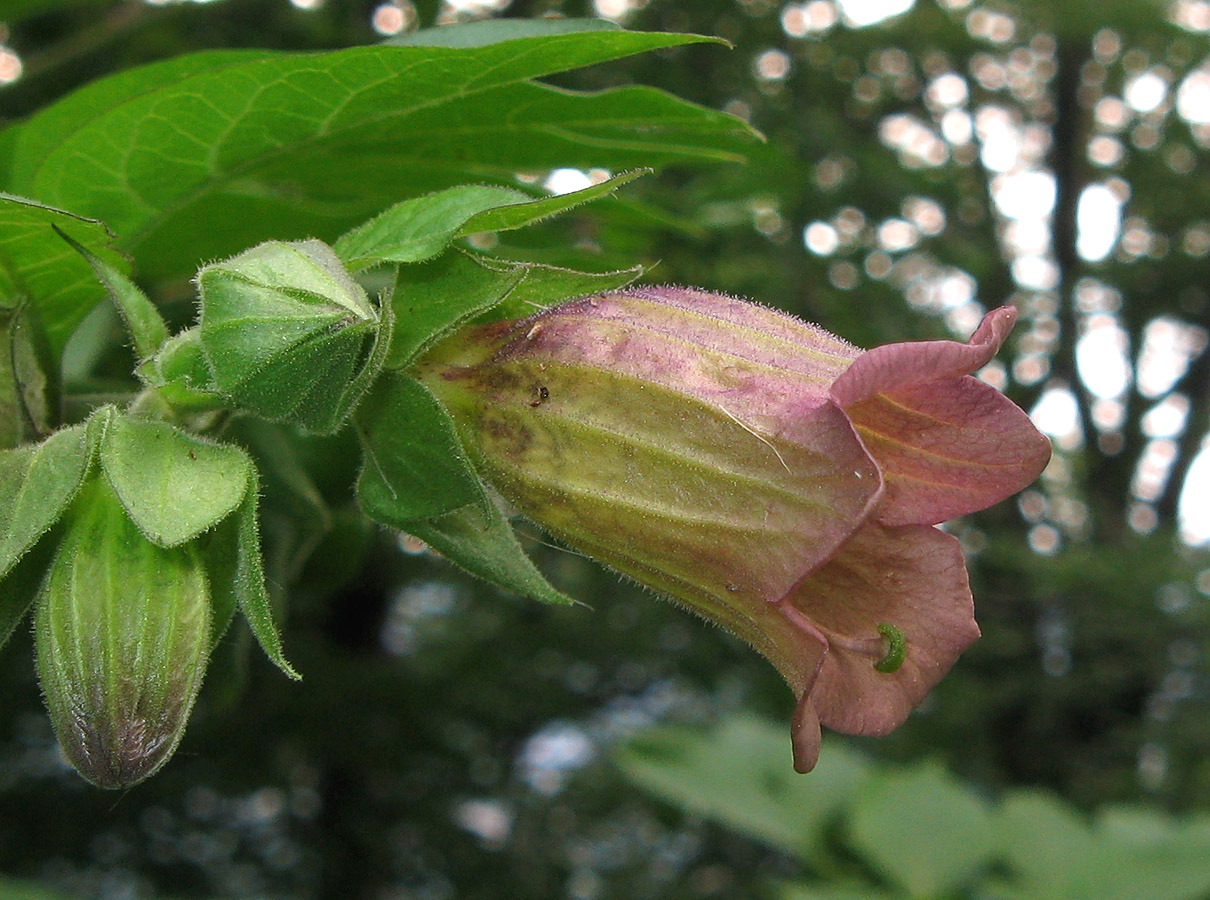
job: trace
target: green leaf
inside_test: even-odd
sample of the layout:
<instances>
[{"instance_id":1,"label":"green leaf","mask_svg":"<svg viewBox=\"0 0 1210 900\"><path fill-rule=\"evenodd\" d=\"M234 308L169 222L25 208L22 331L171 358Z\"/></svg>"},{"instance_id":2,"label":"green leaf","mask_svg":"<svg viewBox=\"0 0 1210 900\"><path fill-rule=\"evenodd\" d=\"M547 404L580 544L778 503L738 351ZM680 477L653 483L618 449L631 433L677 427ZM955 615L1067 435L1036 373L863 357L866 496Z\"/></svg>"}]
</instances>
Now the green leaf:
<instances>
[{"instance_id":1,"label":"green leaf","mask_svg":"<svg viewBox=\"0 0 1210 900\"><path fill-rule=\"evenodd\" d=\"M0 308L14 308L24 297L33 304L42 322L53 356L57 358L71 333L92 308L107 296L88 262L63 241L56 229L68 235L116 272L129 272L129 263L111 248L113 237L102 223L19 197L0 193Z\"/></svg>"},{"instance_id":2,"label":"green leaf","mask_svg":"<svg viewBox=\"0 0 1210 900\"><path fill-rule=\"evenodd\" d=\"M288 677L298 680L302 677L285 659L278 630L273 618L272 607L265 584L257 510L259 481L255 468L252 468L247 491L237 513L236 559L230 588L257 641L270 660Z\"/></svg>"},{"instance_id":3,"label":"green leaf","mask_svg":"<svg viewBox=\"0 0 1210 900\"><path fill-rule=\"evenodd\" d=\"M1145 896L1149 900L1201 900L1210 890L1210 821L1204 814L1195 818L1179 818L1140 808L1107 808L1093 822L1052 796L1032 791L1016 791L1005 797L995 826L1002 856L1008 863L1013 878L1000 895L1021 900L1077 900L1091 896L1101 900L1131 900Z\"/></svg>"},{"instance_id":4,"label":"green leaf","mask_svg":"<svg viewBox=\"0 0 1210 900\"><path fill-rule=\"evenodd\" d=\"M481 211L509 204L522 204L534 200L531 196L515 189L499 186L473 184L457 186L438 192L400 202L369 221L345 234L333 245L337 255L353 269L389 262L419 262L441 253L459 233L463 225Z\"/></svg>"},{"instance_id":5,"label":"green leaf","mask_svg":"<svg viewBox=\"0 0 1210 900\"><path fill-rule=\"evenodd\" d=\"M87 425L78 425L59 431L41 443L0 452L0 547L0 578L4 577L18 561L59 518L79 489L89 466L91 456Z\"/></svg>"},{"instance_id":6,"label":"green leaf","mask_svg":"<svg viewBox=\"0 0 1210 900\"><path fill-rule=\"evenodd\" d=\"M543 19L490 19L445 27L424 29L390 38L386 43L398 46L416 46L462 48L480 47L515 39L592 31L620 31L620 26L607 19L566 19L547 18Z\"/></svg>"},{"instance_id":7,"label":"green leaf","mask_svg":"<svg viewBox=\"0 0 1210 900\"><path fill-rule=\"evenodd\" d=\"M121 315L132 340L136 358L140 360L148 359L159 350L169 337L169 329L156 308L141 290L117 268L102 259L64 232L56 225L52 225L57 233L88 262L105 288Z\"/></svg>"},{"instance_id":8,"label":"green leaf","mask_svg":"<svg viewBox=\"0 0 1210 900\"><path fill-rule=\"evenodd\" d=\"M639 786L681 808L786 851L808 864L826 860L830 822L868 776L866 763L839 744L830 744L809 778L793 772L788 726L735 715L709 733L687 728L661 728L644 732L617 752L614 759L625 775Z\"/></svg>"},{"instance_id":9,"label":"green leaf","mask_svg":"<svg viewBox=\"0 0 1210 900\"><path fill-rule=\"evenodd\" d=\"M847 881L838 883L785 883L776 885L775 897L779 900L897 900L901 895L881 890L868 884L854 881Z\"/></svg>"},{"instance_id":10,"label":"green leaf","mask_svg":"<svg viewBox=\"0 0 1210 900\"><path fill-rule=\"evenodd\" d=\"M104 472L130 517L151 542L163 547L178 546L216 525L240 506L254 467L245 451L235 446L218 444L180 430L163 421L133 417L111 408L99 455Z\"/></svg>"},{"instance_id":11,"label":"green leaf","mask_svg":"<svg viewBox=\"0 0 1210 900\"><path fill-rule=\"evenodd\" d=\"M239 544L240 530L239 516L228 516L210 531L199 538L201 556L206 570L210 588L211 617L210 650L214 650L226 631L239 605L240 584L239 580L240 566Z\"/></svg>"},{"instance_id":12,"label":"green leaf","mask_svg":"<svg viewBox=\"0 0 1210 900\"><path fill-rule=\"evenodd\" d=\"M1024 790L1009 793L1001 803L997 818L997 833L1007 861L1028 890L1040 900L1056 900L1070 896L1070 886L1082 882L1087 875L1076 871L1096 855L1096 845L1089 822L1075 809L1040 791Z\"/></svg>"},{"instance_id":13,"label":"green leaf","mask_svg":"<svg viewBox=\"0 0 1210 900\"><path fill-rule=\"evenodd\" d=\"M854 848L912 898L932 898L949 895L978 876L990 863L996 851L996 831L990 808L977 794L935 764L925 764L910 769L879 772L864 784L851 809L848 828Z\"/></svg>"},{"instance_id":14,"label":"green leaf","mask_svg":"<svg viewBox=\"0 0 1210 900\"><path fill-rule=\"evenodd\" d=\"M451 252L429 262L400 268L392 300L395 322L395 331L386 363L386 369L404 368L427 348L461 324L499 304L525 278L526 270L520 266L489 267L484 260L462 252Z\"/></svg>"},{"instance_id":15,"label":"green leaf","mask_svg":"<svg viewBox=\"0 0 1210 900\"><path fill-rule=\"evenodd\" d=\"M512 188L487 185L462 185L402 202L342 236L335 244L336 252L346 264L355 269L390 262L408 263L422 261L440 253L457 237L482 232L516 229L609 194L646 172L634 170L580 191L538 199Z\"/></svg>"},{"instance_id":16,"label":"green leaf","mask_svg":"<svg viewBox=\"0 0 1210 900\"><path fill-rule=\"evenodd\" d=\"M475 215L460 228L459 233L463 235L485 232L513 230L562 213L577 206L614 193L620 187L650 172L650 169L638 169L619 174L599 183L580 190L534 200L527 203L501 206L489 209Z\"/></svg>"},{"instance_id":17,"label":"green leaf","mask_svg":"<svg viewBox=\"0 0 1210 900\"><path fill-rule=\"evenodd\" d=\"M112 110L154 91L215 67L264 58L273 53L263 50L217 50L204 53L187 54L152 64L124 70L95 80L39 111L36 115L4 132L5 138L11 141L10 185L28 181L43 158L104 110Z\"/></svg>"},{"instance_id":18,"label":"green leaf","mask_svg":"<svg viewBox=\"0 0 1210 900\"><path fill-rule=\"evenodd\" d=\"M387 373L381 379L359 408L356 420L363 444L364 463L356 488L363 512L378 521L390 523L435 517L469 504L489 505L480 482L462 448L448 414L421 384L404 376Z\"/></svg>"},{"instance_id":19,"label":"green leaf","mask_svg":"<svg viewBox=\"0 0 1210 900\"><path fill-rule=\"evenodd\" d=\"M201 54L124 73L118 89L102 79L27 121L13 140L13 189L106 221L135 256L144 279L188 274L203 259L221 258L264 239L315 236L329 240L381 209L385 201L467 181L515 182L515 173L563 165L620 169L690 160L740 160L756 136L743 121L646 88L626 87L595 94L578 94L532 83L530 79L650 50L710 40L698 36L606 30L528 37L472 48L382 46L353 48L324 54Z\"/></svg>"},{"instance_id":20,"label":"green leaf","mask_svg":"<svg viewBox=\"0 0 1210 900\"><path fill-rule=\"evenodd\" d=\"M524 277L502 302L488 313L492 319L505 319L522 318L559 303L580 297L621 288L633 281L643 273L643 266L608 272L584 272L551 266L523 263L517 263L524 271Z\"/></svg>"},{"instance_id":21,"label":"green leaf","mask_svg":"<svg viewBox=\"0 0 1210 900\"><path fill-rule=\"evenodd\" d=\"M43 584L46 572L57 550L58 536L57 532L46 536L27 551L0 581L0 648L4 645L33 605Z\"/></svg>"},{"instance_id":22,"label":"green leaf","mask_svg":"<svg viewBox=\"0 0 1210 900\"><path fill-rule=\"evenodd\" d=\"M15 447L49 433L58 420L60 399L60 382L58 366L50 356L49 345L36 308L29 302L22 300L15 309L0 308L0 449Z\"/></svg>"},{"instance_id":23,"label":"green leaf","mask_svg":"<svg viewBox=\"0 0 1210 900\"><path fill-rule=\"evenodd\" d=\"M452 562L468 572L500 587L545 603L567 605L577 602L551 586L525 554L509 522L494 504L471 504L437 518L387 523L399 528L423 541Z\"/></svg>"}]
</instances>

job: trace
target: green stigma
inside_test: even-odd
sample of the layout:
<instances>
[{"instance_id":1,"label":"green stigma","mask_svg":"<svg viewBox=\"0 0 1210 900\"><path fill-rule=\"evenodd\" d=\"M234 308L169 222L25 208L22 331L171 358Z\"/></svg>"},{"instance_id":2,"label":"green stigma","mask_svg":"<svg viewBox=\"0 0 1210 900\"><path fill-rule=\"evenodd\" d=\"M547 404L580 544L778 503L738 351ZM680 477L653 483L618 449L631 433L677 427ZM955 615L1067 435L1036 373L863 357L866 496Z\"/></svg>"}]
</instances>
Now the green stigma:
<instances>
[{"instance_id":1,"label":"green stigma","mask_svg":"<svg viewBox=\"0 0 1210 900\"><path fill-rule=\"evenodd\" d=\"M883 657L874 664L874 668L881 673L894 673L902 666L906 655L906 640L902 631L897 627L888 623L879 623L877 627L878 632L886 642L886 651Z\"/></svg>"}]
</instances>

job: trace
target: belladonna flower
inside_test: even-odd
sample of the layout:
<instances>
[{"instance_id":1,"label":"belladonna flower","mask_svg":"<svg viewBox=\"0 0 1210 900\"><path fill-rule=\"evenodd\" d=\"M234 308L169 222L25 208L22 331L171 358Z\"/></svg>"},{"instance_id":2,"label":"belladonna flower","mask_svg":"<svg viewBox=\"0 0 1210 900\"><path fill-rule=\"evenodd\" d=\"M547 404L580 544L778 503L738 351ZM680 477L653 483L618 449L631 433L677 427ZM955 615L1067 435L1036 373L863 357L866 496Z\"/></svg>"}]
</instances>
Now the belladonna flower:
<instances>
[{"instance_id":1,"label":"belladonna flower","mask_svg":"<svg viewBox=\"0 0 1210 900\"><path fill-rule=\"evenodd\" d=\"M1015 404L970 374L991 361L1013 325L1016 311L1006 306L989 313L967 344L939 341L891 344L864 352L815 326L751 303L692 289L659 286L572 301L524 320L468 327L431 350L412 371L447 407L480 473L520 512L571 545L741 636L774 663L798 697L792 730L795 768L806 773L818 760L821 724L848 734L883 735L898 726L979 634L961 547L938 523L993 505L1034 481L1050 457L1050 445Z\"/></svg>"}]
</instances>

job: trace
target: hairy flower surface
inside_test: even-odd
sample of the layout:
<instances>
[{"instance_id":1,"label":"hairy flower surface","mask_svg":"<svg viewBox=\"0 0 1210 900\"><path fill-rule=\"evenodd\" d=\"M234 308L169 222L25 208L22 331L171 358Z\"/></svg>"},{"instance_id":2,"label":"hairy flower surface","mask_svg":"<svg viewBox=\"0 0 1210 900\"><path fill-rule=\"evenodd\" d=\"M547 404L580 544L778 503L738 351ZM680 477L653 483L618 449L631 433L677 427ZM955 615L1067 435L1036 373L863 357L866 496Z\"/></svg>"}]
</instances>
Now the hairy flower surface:
<instances>
[{"instance_id":1,"label":"hairy flower surface","mask_svg":"<svg viewBox=\"0 0 1210 900\"><path fill-rule=\"evenodd\" d=\"M1014 324L1014 309L991 311L967 344L945 341L891 344L866 352L793 317L733 298L687 288L655 287L603 295L561 305L527 319L466 328L428 353L413 373L444 403L481 472L508 502L567 543L658 590L747 640L776 666L799 697L792 732L796 769L809 772L818 758L821 725L852 734L884 734L899 725L978 635L961 547L936 524L999 502L1034 481L1050 457L1050 445L1015 404L970 374L990 362Z\"/></svg>"}]
</instances>

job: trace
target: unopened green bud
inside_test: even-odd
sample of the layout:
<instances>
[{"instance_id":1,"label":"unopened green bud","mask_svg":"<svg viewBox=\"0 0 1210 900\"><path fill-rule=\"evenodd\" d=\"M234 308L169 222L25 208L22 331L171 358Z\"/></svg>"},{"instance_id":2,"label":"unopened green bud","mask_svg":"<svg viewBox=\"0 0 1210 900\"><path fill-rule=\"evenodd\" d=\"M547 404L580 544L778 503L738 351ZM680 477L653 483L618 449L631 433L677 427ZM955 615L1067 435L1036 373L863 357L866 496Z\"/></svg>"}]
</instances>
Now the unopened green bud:
<instances>
[{"instance_id":1,"label":"unopened green bud","mask_svg":"<svg viewBox=\"0 0 1210 900\"><path fill-rule=\"evenodd\" d=\"M292 243L268 242L234 257L202 268L197 275L201 306L200 340L218 392L245 409L274 421L289 421L311 432L331 432L343 422L371 359L370 340L379 331L379 315L361 287L350 277L332 250L317 239Z\"/></svg>"},{"instance_id":2,"label":"unopened green bud","mask_svg":"<svg viewBox=\"0 0 1210 900\"><path fill-rule=\"evenodd\" d=\"M64 534L38 600L35 616L37 666L45 700L58 741L69 761L85 779L102 788L126 788L152 775L171 757L181 739L205 672L210 639L210 601L206 571L193 542L168 549L150 543L129 518L104 477L94 476L87 481L67 514Z\"/></svg>"}]
</instances>

